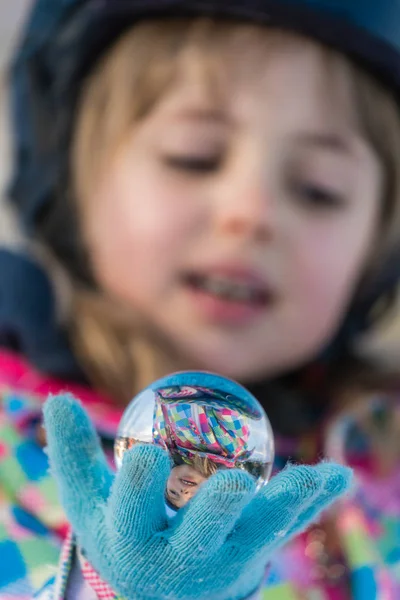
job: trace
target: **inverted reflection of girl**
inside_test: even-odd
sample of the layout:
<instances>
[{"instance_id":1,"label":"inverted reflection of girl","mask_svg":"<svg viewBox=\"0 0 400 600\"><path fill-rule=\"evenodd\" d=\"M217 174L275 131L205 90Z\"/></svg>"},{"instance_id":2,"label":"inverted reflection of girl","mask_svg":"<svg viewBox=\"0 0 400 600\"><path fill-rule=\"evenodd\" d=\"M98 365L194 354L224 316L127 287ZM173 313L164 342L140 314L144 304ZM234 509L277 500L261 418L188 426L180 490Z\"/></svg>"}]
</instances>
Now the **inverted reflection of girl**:
<instances>
[{"instance_id":1,"label":"inverted reflection of girl","mask_svg":"<svg viewBox=\"0 0 400 600\"><path fill-rule=\"evenodd\" d=\"M252 452L248 445L250 431L246 416L233 409L227 408L218 408L194 402L190 404L184 403L184 398L179 399L179 390L168 394L168 403L165 402L166 391L157 390L153 426L153 438L155 442L169 451L176 465L173 469L167 483L167 500L176 508L182 507L198 490L200 485L220 468L237 468L250 457ZM213 395L210 389L208 397L210 403Z\"/></svg>"},{"instance_id":2,"label":"inverted reflection of girl","mask_svg":"<svg viewBox=\"0 0 400 600\"><path fill-rule=\"evenodd\" d=\"M244 468L258 478L266 477L270 466L251 460L252 450L248 445L250 430L247 416L243 413L228 407L228 402L221 393L213 390L176 387L175 389L156 389L153 422L153 442L168 451L174 465L167 483L166 494L167 501L173 508L181 508L193 497L203 483L220 468ZM122 464L124 453L140 441L129 437L117 437L114 448L117 458ZM185 402L190 396L194 401L189 404ZM225 408L217 403L226 403ZM229 404L233 403L231 394Z\"/></svg>"}]
</instances>

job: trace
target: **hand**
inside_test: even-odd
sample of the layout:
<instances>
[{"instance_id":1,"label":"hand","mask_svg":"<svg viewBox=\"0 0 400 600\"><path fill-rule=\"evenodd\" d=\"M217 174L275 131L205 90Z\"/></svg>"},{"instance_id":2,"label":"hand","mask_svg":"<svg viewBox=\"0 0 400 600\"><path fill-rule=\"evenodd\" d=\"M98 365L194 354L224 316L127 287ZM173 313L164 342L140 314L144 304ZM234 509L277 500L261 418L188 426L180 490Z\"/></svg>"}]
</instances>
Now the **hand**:
<instances>
[{"instance_id":1,"label":"hand","mask_svg":"<svg viewBox=\"0 0 400 600\"><path fill-rule=\"evenodd\" d=\"M350 470L335 464L323 463L317 466L292 466L277 475L258 493L254 493L254 481L246 472L235 470L220 471L204 484L194 498L169 522L165 508L165 489L171 466L169 456L157 446L139 445L126 453L121 470L115 475L108 466L95 431L81 405L69 395L60 395L47 400L44 411L51 468L57 481L62 502L78 540L88 559L104 580L120 594L131 600L242 600L257 590L262 583L267 563L273 552L306 527L329 505L349 488L352 476Z\"/></svg>"}]
</instances>

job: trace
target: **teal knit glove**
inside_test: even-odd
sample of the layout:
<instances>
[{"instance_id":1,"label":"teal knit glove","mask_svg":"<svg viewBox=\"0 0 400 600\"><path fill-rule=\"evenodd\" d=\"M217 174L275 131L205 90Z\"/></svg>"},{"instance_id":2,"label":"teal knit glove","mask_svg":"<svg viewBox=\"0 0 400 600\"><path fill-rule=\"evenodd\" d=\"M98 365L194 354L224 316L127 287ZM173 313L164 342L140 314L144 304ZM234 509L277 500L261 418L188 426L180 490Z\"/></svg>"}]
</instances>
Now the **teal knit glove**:
<instances>
[{"instance_id":1,"label":"teal knit glove","mask_svg":"<svg viewBox=\"0 0 400 600\"><path fill-rule=\"evenodd\" d=\"M79 542L90 562L104 580L120 594L130 600L243 600L257 590L262 583L267 563L273 552L306 527L330 504L348 489L351 479L351 470L334 464L323 463L315 467L301 466L286 468L255 495L252 477L243 471L220 471L206 482L192 500L171 520L167 520L164 497L166 484L170 471L170 458L159 447L148 445L136 446L125 455L121 470L115 475L108 467L96 434L86 414L78 402L68 394L49 399L44 410L51 469L57 481L63 505Z\"/></svg>"}]
</instances>

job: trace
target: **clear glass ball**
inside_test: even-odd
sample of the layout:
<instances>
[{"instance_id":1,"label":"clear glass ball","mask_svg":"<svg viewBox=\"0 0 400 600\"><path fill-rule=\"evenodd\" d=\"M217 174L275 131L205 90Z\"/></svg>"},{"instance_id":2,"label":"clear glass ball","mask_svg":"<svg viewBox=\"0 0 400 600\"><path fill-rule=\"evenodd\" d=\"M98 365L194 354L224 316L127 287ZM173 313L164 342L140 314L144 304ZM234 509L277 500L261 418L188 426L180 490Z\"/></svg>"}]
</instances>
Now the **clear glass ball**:
<instances>
[{"instance_id":1,"label":"clear glass ball","mask_svg":"<svg viewBox=\"0 0 400 600\"><path fill-rule=\"evenodd\" d=\"M157 444L169 453L172 463L171 475L167 483L166 501L175 510L186 504L206 479L220 469L244 469L254 477L258 490L267 483L271 474L274 456L274 442L272 429L267 416L257 399L241 385L227 378L206 372L180 372L165 377L153 383L134 398L125 410L119 426L114 448L115 461L117 468L121 467L124 453L137 443Z\"/></svg>"}]
</instances>

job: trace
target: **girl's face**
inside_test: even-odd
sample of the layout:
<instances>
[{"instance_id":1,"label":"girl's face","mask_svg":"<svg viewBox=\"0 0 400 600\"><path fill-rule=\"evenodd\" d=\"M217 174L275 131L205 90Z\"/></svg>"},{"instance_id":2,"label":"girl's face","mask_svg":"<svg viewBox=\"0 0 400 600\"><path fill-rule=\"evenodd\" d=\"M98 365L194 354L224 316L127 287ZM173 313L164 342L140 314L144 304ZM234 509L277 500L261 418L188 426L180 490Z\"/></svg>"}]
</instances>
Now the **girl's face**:
<instances>
[{"instance_id":1,"label":"girl's face","mask_svg":"<svg viewBox=\"0 0 400 600\"><path fill-rule=\"evenodd\" d=\"M82 211L83 227L98 282L104 290L137 313L167 340L185 363L248 381L296 367L313 357L331 338L344 314L375 241L382 184L381 168L375 153L360 132L348 85L342 69L328 73L319 49L310 42L288 36L283 45L272 47L266 56L232 50L231 69L227 67L224 93L227 100L222 110L215 108L194 70L187 69L149 115L132 129L119 151L99 177Z\"/></svg>"},{"instance_id":2,"label":"girl's face","mask_svg":"<svg viewBox=\"0 0 400 600\"><path fill-rule=\"evenodd\" d=\"M167 488L166 492L167 498L171 504L177 508L183 507L197 492L200 486L206 479L199 472L189 465L183 464L172 469L170 476L167 483Z\"/></svg>"}]
</instances>

